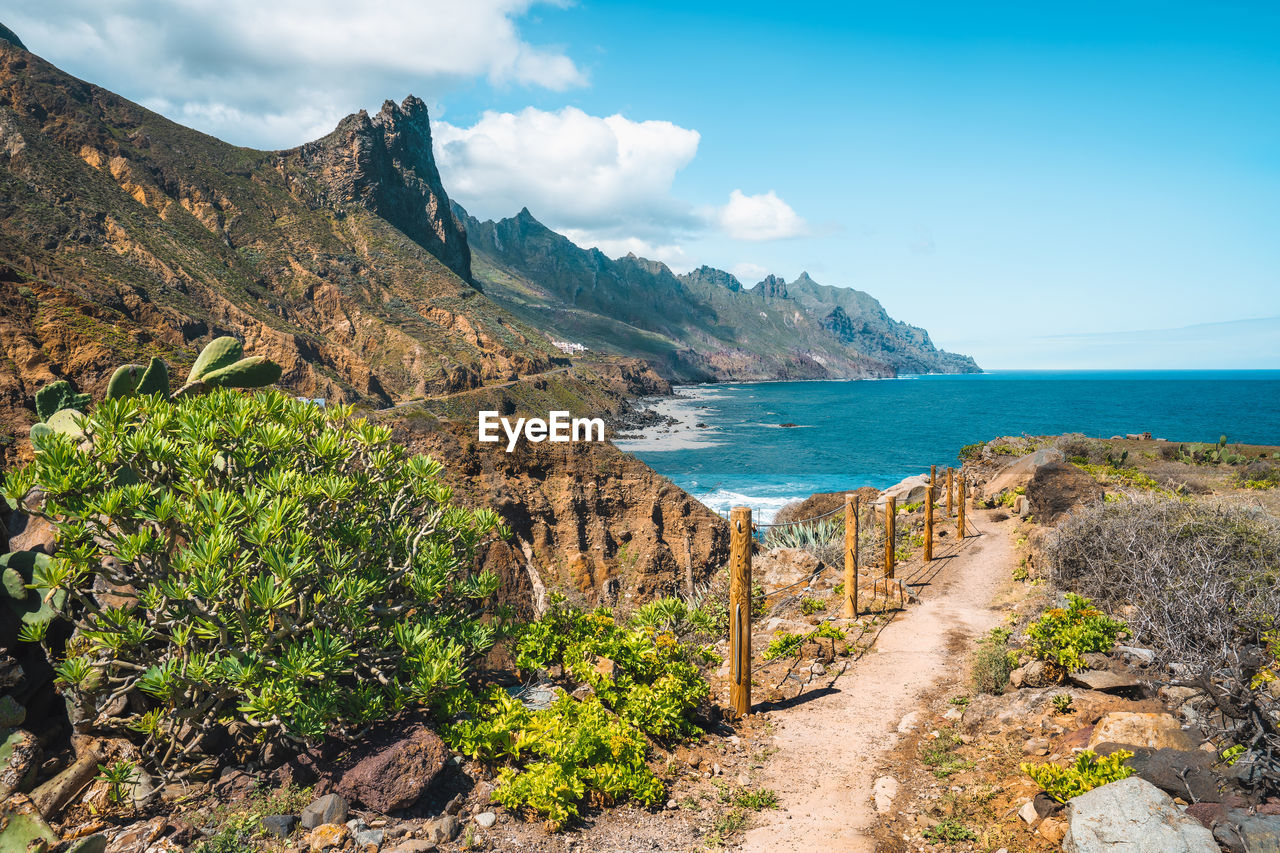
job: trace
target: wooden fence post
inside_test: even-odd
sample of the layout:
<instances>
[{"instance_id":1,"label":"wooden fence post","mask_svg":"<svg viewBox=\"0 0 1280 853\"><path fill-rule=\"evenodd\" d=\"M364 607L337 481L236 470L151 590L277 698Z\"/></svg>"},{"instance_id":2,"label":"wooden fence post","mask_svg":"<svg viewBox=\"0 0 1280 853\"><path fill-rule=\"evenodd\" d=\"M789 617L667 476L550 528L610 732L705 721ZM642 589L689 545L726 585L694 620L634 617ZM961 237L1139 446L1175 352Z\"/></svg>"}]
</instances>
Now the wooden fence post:
<instances>
[{"instance_id":1,"label":"wooden fence post","mask_svg":"<svg viewBox=\"0 0 1280 853\"><path fill-rule=\"evenodd\" d=\"M959 479L958 494L958 538L962 539L966 536L965 519L966 489L965 479L962 475Z\"/></svg>"},{"instance_id":2,"label":"wooden fence post","mask_svg":"<svg viewBox=\"0 0 1280 853\"><path fill-rule=\"evenodd\" d=\"M847 618L856 618L858 614L858 521L859 497L851 493L846 495L845 512L844 594L843 615Z\"/></svg>"},{"instance_id":3,"label":"wooden fence post","mask_svg":"<svg viewBox=\"0 0 1280 853\"><path fill-rule=\"evenodd\" d=\"M886 548L885 553L885 577L891 579L895 577L896 541L896 498L892 495L887 497L885 511Z\"/></svg>"},{"instance_id":4,"label":"wooden fence post","mask_svg":"<svg viewBox=\"0 0 1280 853\"><path fill-rule=\"evenodd\" d=\"M752 600L751 565L752 527L750 507L739 506L732 509L730 517L730 650L731 670L730 707L739 718L749 712L751 704L751 610Z\"/></svg>"},{"instance_id":5,"label":"wooden fence post","mask_svg":"<svg viewBox=\"0 0 1280 853\"><path fill-rule=\"evenodd\" d=\"M933 479L931 479L927 488L925 507L924 559L925 563L933 560L934 492Z\"/></svg>"},{"instance_id":6,"label":"wooden fence post","mask_svg":"<svg viewBox=\"0 0 1280 853\"><path fill-rule=\"evenodd\" d=\"M948 520L953 516L953 473L952 469L949 465L946 472L946 508Z\"/></svg>"}]
</instances>

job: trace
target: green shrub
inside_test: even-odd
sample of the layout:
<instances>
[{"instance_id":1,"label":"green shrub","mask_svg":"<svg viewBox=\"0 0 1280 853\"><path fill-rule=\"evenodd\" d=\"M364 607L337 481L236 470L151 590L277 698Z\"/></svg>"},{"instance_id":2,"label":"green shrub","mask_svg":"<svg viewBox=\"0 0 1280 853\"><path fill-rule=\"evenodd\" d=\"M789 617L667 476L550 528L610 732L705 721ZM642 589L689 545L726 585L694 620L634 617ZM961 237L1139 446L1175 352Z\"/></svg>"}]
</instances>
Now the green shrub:
<instances>
[{"instance_id":1,"label":"green shrub","mask_svg":"<svg viewBox=\"0 0 1280 853\"><path fill-rule=\"evenodd\" d=\"M940 730L938 738L922 741L920 748L920 759L923 764L931 769L936 779L945 779L956 773L971 769L976 765L972 762L955 753L963 741L954 729L947 728Z\"/></svg>"},{"instance_id":2,"label":"green shrub","mask_svg":"<svg viewBox=\"0 0 1280 853\"><path fill-rule=\"evenodd\" d=\"M1037 658L1051 662L1069 671L1075 671L1087 668L1082 655L1093 652L1110 652L1119 637L1128 631L1125 623L1112 619L1093 607L1091 600L1072 593L1066 593L1068 607L1047 609L1028 629L1029 648Z\"/></svg>"},{"instance_id":3,"label":"green shrub","mask_svg":"<svg viewBox=\"0 0 1280 853\"><path fill-rule=\"evenodd\" d=\"M978 837L971 829L953 818L946 818L938 823L926 829L923 834L926 840L937 843L953 844L968 841L975 841Z\"/></svg>"},{"instance_id":4,"label":"green shrub","mask_svg":"<svg viewBox=\"0 0 1280 853\"><path fill-rule=\"evenodd\" d=\"M1008 683L1010 674L1016 666L1016 653L1008 649L1007 644L1011 634L1007 629L995 628L978 641L971 665L971 683L975 692L997 695L1003 692Z\"/></svg>"},{"instance_id":5,"label":"green shrub","mask_svg":"<svg viewBox=\"0 0 1280 853\"><path fill-rule=\"evenodd\" d=\"M1111 782L1121 780L1133 775L1135 771L1123 763L1134 754L1123 749L1101 758L1089 749L1079 752L1073 765L1065 768L1051 763L1040 764L1022 763L1019 768L1028 775L1052 798L1063 803L1074 797Z\"/></svg>"},{"instance_id":6,"label":"green shrub","mask_svg":"<svg viewBox=\"0 0 1280 853\"><path fill-rule=\"evenodd\" d=\"M820 599L806 597L801 602L801 612L805 615L812 615L826 610L827 603Z\"/></svg>"},{"instance_id":7,"label":"green shrub","mask_svg":"<svg viewBox=\"0 0 1280 853\"><path fill-rule=\"evenodd\" d=\"M582 683L589 684L608 708L649 735L665 740L680 740L700 733L690 717L699 704L709 696L709 688L697 664L710 660L711 649L692 647L681 642L671 630L644 623L652 618L652 611L638 610L633 624L618 624L607 607L586 613L556 598L546 616L522 628L516 647L516 663L520 669L530 672L558 665ZM607 660L612 666L600 666Z\"/></svg>"},{"instance_id":8,"label":"green shrub","mask_svg":"<svg viewBox=\"0 0 1280 853\"><path fill-rule=\"evenodd\" d=\"M742 808L757 811L768 809L774 809L779 807L779 801L775 791L769 789L744 790L738 793L733 800L734 804Z\"/></svg>"},{"instance_id":9,"label":"green shrub","mask_svg":"<svg viewBox=\"0 0 1280 853\"><path fill-rule=\"evenodd\" d=\"M461 683L469 660L493 646L504 622L480 619L498 583L496 575L470 573L474 550L499 527L496 513L454 507L437 461L409 454L390 441L390 430L354 417L350 407L320 408L272 391L250 395L224 389L175 401L155 396L126 396L101 402L83 422L84 442L56 431L34 438L35 460L4 478L4 496L26 502L58 527L59 555L33 575L33 585L43 597L68 596L58 617L76 630L58 670L63 690L76 707L100 708L108 695L132 697L126 710L98 718L99 731L133 735L152 762L179 766L196 760L202 739L220 725L241 720L259 733L259 745L282 736L305 739L347 734L410 705L427 703ZM132 587L135 598L103 599L93 591L95 582ZM40 629L38 635L56 658L52 632Z\"/></svg>"},{"instance_id":10,"label":"green shrub","mask_svg":"<svg viewBox=\"0 0 1280 853\"><path fill-rule=\"evenodd\" d=\"M762 660L769 661L791 657L798 653L808 638L809 634L800 634L779 630L762 655Z\"/></svg>"}]
</instances>

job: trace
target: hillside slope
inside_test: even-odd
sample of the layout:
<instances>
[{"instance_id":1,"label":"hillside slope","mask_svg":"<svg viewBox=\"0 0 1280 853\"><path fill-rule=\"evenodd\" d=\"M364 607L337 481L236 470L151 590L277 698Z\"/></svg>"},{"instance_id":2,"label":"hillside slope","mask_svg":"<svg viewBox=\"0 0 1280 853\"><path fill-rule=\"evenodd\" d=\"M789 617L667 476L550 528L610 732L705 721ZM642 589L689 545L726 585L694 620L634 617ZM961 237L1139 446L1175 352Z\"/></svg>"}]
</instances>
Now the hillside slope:
<instances>
[{"instance_id":1,"label":"hillside slope","mask_svg":"<svg viewBox=\"0 0 1280 853\"><path fill-rule=\"evenodd\" d=\"M290 151L266 152L232 146L165 119L119 96L67 75L9 40L0 40L0 415L14 434L24 433L34 390L52 378L68 378L97 395L115 366L160 354L175 365L189 364L202 343L229 333L284 365L283 385L310 396L385 405L392 401L473 388L566 364L541 335L496 306L470 283L470 251L434 168L426 106L417 98L346 118L325 138Z\"/></svg>"},{"instance_id":2,"label":"hillside slope","mask_svg":"<svg viewBox=\"0 0 1280 853\"><path fill-rule=\"evenodd\" d=\"M819 285L805 274L789 284L772 275L748 290L730 273L705 266L679 277L663 264L632 256L612 260L596 249L583 249L540 223L526 208L508 220L479 222L455 204L455 215L466 225L474 274L491 298L529 323L594 350L645 358L667 379L685 382L884 377L905 373L950 373L979 371L973 359L936 350L925 330L893 320L876 300L862 291Z\"/></svg>"}]
</instances>

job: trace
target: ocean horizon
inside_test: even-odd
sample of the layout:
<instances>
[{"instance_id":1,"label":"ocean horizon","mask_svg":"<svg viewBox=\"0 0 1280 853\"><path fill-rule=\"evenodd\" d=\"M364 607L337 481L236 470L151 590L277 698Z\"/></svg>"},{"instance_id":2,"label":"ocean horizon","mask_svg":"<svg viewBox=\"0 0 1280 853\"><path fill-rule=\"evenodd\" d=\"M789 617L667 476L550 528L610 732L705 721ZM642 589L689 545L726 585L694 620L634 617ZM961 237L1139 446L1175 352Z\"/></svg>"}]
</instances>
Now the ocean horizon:
<instances>
[{"instance_id":1,"label":"ocean horizon","mask_svg":"<svg viewBox=\"0 0 1280 853\"><path fill-rule=\"evenodd\" d=\"M910 375L878 380L823 380L737 383L679 386L674 397L654 401L659 412L679 420L676 426L654 428L615 442L719 513L737 505L751 506L757 519L768 522L783 505L817 492L845 491L868 485L881 489L935 466L959 465L958 451L965 445L1007 435L1050 435L1077 433L1099 438L1146 432L1174 443L1211 443L1226 435L1230 442L1280 446L1280 370L1004 370L962 375Z\"/></svg>"}]
</instances>

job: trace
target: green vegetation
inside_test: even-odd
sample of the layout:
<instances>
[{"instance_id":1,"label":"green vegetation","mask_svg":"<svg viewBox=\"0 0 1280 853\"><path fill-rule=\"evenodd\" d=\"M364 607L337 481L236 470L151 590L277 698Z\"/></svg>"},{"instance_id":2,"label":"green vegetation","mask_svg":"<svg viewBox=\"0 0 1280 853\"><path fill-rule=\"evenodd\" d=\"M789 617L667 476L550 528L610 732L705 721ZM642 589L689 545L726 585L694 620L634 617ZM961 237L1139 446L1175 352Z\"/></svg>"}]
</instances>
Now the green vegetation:
<instances>
[{"instance_id":1,"label":"green vegetation","mask_svg":"<svg viewBox=\"0 0 1280 853\"><path fill-rule=\"evenodd\" d=\"M435 460L409 454L390 441L390 430L355 417L350 407L318 408L273 391L248 395L219 388L206 395L171 401L159 395L108 398L81 422L83 442L57 431L34 439L35 460L4 478L4 497L28 504L59 527L58 557L33 564L30 583L42 600L59 605L56 621L75 629L66 648L48 620L26 631L23 639L43 642L56 663L60 686L76 707L100 707L105 696L133 694L141 703L98 719L97 729L134 738L148 762L179 771L199 760L202 741L213 726L239 720L256 730L260 747L280 736L305 739L348 735L409 705L429 703L461 684L469 663L501 638L507 622L487 604L497 587L497 576L471 573L474 550L500 527L497 514L454 507ZM96 581L132 587L135 601L103 599L92 591Z\"/></svg>"},{"instance_id":2,"label":"green vegetation","mask_svg":"<svg viewBox=\"0 0 1280 853\"><path fill-rule=\"evenodd\" d=\"M845 640L845 635L840 629L828 624L822 624L812 631L801 634L779 630L762 655L762 660L769 661L787 658L799 655L805 643L818 638L826 638L836 640Z\"/></svg>"},{"instance_id":3,"label":"green vegetation","mask_svg":"<svg viewBox=\"0 0 1280 853\"><path fill-rule=\"evenodd\" d=\"M297 814L314 799L312 789L290 785L263 790L253 789L244 797L233 803L219 804L214 810L210 820L214 833L192 849L194 853L247 853L261 848L253 840L265 835L261 823L262 817L284 814Z\"/></svg>"},{"instance_id":4,"label":"green vegetation","mask_svg":"<svg viewBox=\"0 0 1280 853\"><path fill-rule=\"evenodd\" d=\"M1196 444L1179 447L1179 460L1187 464L1204 465L1216 465L1220 464L1233 465L1246 461L1247 457L1240 453L1238 448L1234 451L1229 449L1227 445L1227 436L1222 435L1216 445Z\"/></svg>"},{"instance_id":5,"label":"green vegetation","mask_svg":"<svg viewBox=\"0 0 1280 853\"><path fill-rule=\"evenodd\" d=\"M1028 629L1029 648L1037 658L1050 662L1068 671L1076 671L1087 668L1082 655L1094 652L1109 652L1120 636L1129 632L1125 623L1112 619L1093 607L1091 601L1073 593L1066 593L1068 607L1047 609Z\"/></svg>"},{"instance_id":6,"label":"green vegetation","mask_svg":"<svg viewBox=\"0 0 1280 853\"><path fill-rule=\"evenodd\" d=\"M946 728L939 731L939 737L922 742L920 749L920 760L926 766L931 768L934 776L939 779L946 779L958 772L971 769L975 766L973 762L958 755L956 751L962 743L960 736L954 729Z\"/></svg>"},{"instance_id":7,"label":"green vegetation","mask_svg":"<svg viewBox=\"0 0 1280 853\"><path fill-rule=\"evenodd\" d=\"M1123 763L1134 754L1122 749L1101 758L1088 749L1078 753L1074 763L1066 768L1050 763L1041 764L1021 763L1019 768L1028 775L1052 798L1063 803L1074 797L1111 782L1127 778L1134 774L1134 770Z\"/></svg>"},{"instance_id":8,"label":"green vegetation","mask_svg":"<svg viewBox=\"0 0 1280 853\"><path fill-rule=\"evenodd\" d=\"M971 683L975 692L999 695L1008 684L1010 674L1017 665L1017 654L1008 648L1008 642L1012 634L1008 629L996 627L978 641L971 668Z\"/></svg>"},{"instance_id":9,"label":"green vegetation","mask_svg":"<svg viewBox=\"0 0 1280 853\"><path fill-rule=\"evenodd\" d=\"M954 844L969 841L975 841L979 838L971 829L953 818L946 818L938 823L926 829L923 834L926 840L937 843Z\"/></svg>"},{"instance_id":10,"label":"green vegetation","mask_svg":"<svg viewBox=\"0 0 1280 853\"><path fill-rule=\"evenodd\" d=\"M809 597L805 597L801 602L801 612L805 615L812 615L826 610L827 602L823 600Z\"/></svg>"},{"instance_id":11,"label":"green vegetation","mask_svg":"<svg viewBox=\"0 0 1280 853\"><path fill-rule=\"evenodd\" d=\"M1070 713L1073 709L1073 698L1068 694L1058 694L1052 697L1052 704L1056 713L1064 715Z\"/></svg>"},{"instance_id":12,"label":"green vegetation","mask_svg":"<svg viewBox=\"0 0 1280 853\"><path fill-rule=\"evenodd\" d=\"M733 799L734 804L738 807L754 811L779 808L779 801L775 791L768 789L762 788L751 790L744 790L738 793Z\"/></svg>"}]
</instances>

